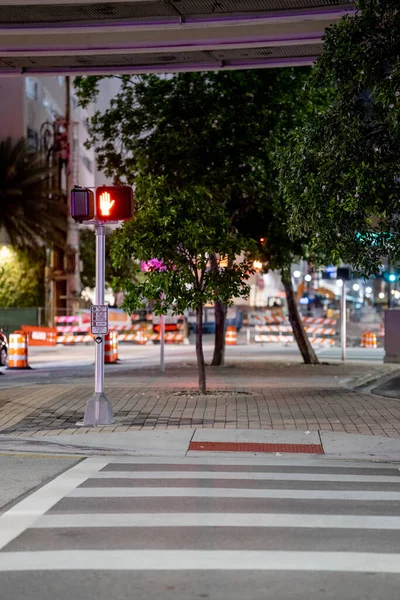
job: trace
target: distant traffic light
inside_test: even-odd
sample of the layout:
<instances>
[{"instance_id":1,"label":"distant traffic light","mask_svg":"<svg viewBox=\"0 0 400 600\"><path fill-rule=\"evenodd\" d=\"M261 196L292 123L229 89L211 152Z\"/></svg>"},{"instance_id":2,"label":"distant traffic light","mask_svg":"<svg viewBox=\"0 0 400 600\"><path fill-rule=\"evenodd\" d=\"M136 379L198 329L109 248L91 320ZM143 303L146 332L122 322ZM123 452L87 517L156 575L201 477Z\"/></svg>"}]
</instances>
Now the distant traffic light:
<instances>
[{"instance_id":1,"label":"distant traffic light","mask_svg":"<svg viewBox=\"0 0 400 600\"><path fill-rule=\"evenodd\" d=\"M387 271L384 271L382 275L383 275L383 279L387 282L393 283L397 281L398 279L398 275L395 273L391 273Z\"/></svg>"},{"instance_id":2,"label":"distant traffic light","mask_svg":"<svg viewBox=\"0 0 400 600\"><path fill-rule=\"evenodd\" d=\"M94 194L91 190L84 188L74 187L71 192L71 216L77 223L81 222L94 219Z\"/></svg>"},{"instance_id":3,"label":"distant traffic light","mask_svg":"<svg viewBox=\"0 0 400 600\"><path fill-rule=\"evenodd\" d=\"M114 221L127 220L133 217L134 210L133 191L130 186L101 186L96 189L96 219L100 221Z\"/></svg>"}]
</instances>

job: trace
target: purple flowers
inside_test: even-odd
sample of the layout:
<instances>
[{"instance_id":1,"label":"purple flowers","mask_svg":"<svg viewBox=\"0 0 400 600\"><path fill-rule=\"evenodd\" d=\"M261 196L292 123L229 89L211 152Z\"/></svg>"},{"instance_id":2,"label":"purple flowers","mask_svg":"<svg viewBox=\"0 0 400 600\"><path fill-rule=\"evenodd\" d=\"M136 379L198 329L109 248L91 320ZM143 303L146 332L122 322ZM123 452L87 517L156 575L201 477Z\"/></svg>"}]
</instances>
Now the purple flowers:
<instances>
[{"instance_id":1,"label":"purple flowers","mask_svg":"<svg viewBox=\"0 0 400 600\"><path fill-rule=\"evenodd\" d=\"M146 272L167 271L167 267L163 264L163 260L160 260L156 258L152 259L148 260L150 261L142 261L142 272Z\"/></svg>"}]
</instances>

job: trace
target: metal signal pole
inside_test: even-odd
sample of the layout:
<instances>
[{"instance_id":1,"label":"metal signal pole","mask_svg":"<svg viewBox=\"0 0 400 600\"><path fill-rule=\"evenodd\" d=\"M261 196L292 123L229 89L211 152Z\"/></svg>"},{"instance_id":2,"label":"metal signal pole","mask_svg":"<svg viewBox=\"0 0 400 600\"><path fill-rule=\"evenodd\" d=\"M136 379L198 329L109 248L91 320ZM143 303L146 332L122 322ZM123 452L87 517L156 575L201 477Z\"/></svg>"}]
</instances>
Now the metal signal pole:
<instances>
[{"instance_id":1,"label":"metal signal pole","mask_svg":"<svg viewBox=\"0 0 400 600\"><path fill-rule=\"evenodd\" d=\"M92 308L91 313L91 333L96 334L95 343L95 389L94 393L87 403L83 421L83 425L108 425L114 422L112 406L104 391L104 336L108 331L108 310L105 302L105 227L103 222L96 222L95 226L96 240L96 283L95 304Z\"/></svg>"}]
</instances>

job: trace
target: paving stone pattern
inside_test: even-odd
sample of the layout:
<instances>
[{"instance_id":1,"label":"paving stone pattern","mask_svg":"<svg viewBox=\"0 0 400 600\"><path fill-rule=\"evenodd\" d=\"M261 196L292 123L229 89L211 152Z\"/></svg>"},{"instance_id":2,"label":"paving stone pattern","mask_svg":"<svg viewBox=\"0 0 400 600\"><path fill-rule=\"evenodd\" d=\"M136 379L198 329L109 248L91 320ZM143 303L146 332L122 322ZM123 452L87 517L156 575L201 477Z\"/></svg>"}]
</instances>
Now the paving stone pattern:
<instances>
[{"instance_id":1,"label":"paving stone pattern","mask_svg":"<svg viewBox=\"0 0 400 600\"><path fill-rule=\"evenodd\" d=\"M348 389L339 384L338 372L342 375L346 373L322 365L319 369L286 367L279 366L276 370L249 369L244 367L213 372L209 376L209 390L216 393L203 396L196 394L196 371L191 367L179 369L164 376L154 371L137 377L116 371L109 381L106 392L112 402L116 421L115 425L95 428L77 427L76 423L82 419L86 402L92 393L93 382L87 378L77 383L34 385L0 390L0 433L27 437L63 434L83 434L87 432L121 432L144 429L211 428L343 431L349 433L400 437L400 400L388 399Z\"/></svg>"}]
</instances>

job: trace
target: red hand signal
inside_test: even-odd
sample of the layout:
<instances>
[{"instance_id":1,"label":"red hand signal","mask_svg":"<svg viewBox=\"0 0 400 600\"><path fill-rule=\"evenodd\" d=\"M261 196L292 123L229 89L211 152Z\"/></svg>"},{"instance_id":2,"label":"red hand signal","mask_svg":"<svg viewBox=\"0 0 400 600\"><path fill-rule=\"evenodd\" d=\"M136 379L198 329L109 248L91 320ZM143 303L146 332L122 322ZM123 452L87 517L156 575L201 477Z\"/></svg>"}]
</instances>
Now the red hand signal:
<instances>
[{"instance_id":1,"label":"red hand signal","mask_svg":"<svg viewBox=\"0 0 400 600\"><path fill-rule=\"evenodd\" d=\"M100 209L102 216L110 216L110 211L112 207L115 203L115 200L111 200L111 195L107 192L103 192L100 196Z\"/></svg>"}]
</instances>

